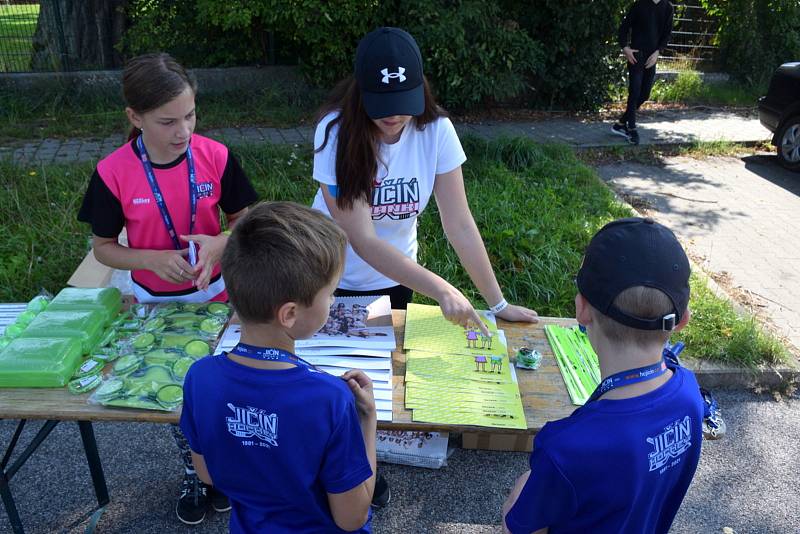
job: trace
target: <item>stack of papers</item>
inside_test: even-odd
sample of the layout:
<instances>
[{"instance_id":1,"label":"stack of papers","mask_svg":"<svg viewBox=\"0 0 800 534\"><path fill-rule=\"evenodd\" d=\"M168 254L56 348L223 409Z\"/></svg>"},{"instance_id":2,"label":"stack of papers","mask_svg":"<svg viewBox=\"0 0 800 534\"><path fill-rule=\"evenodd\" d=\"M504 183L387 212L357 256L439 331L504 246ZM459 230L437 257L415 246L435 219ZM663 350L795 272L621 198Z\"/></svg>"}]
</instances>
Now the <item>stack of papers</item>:
<instances>
[{"instance_id":1,"label":"stack of papers","mask_svg":"<svg viewBox=\"0 0 800 534\"><path fill-rule=\"evenodd\" d=\"M325 325L312 338L296 341L296 355L322 371L339 376L351 369L361 369L372 379L376 403L378 420L390 422L392 418L392 365L391 354L397 345L392 324L391 305L389 296L371 296L367 297L337 297L332 305ZM239 324L230 324L220 339L215 354L230 350L238 343L240 335Z\"/></svg>"},{"instance_id":2,"label":"stack of papers","mask_svg":"<svg viewBox=\"0 0 800 534\"><path fill-rule=\"evenodd\" d=\"M510 365L504 333L497 329L493 316L483 312L483 319L492 337L484 337L477 328L463 328L446 320L438 307L410 304L407 313L404 347L407 351L405 406L413 411L412 420L416 422L523 429L527 427L514 368Z\"/></svg>"},{"instance_id":3,"label":"stack of papers","mask_svg":"<svg viewBox=\"0 0 800 534\"><path fill-rule=\"evenodd\" d=\"M583 405L595 390L600 381L601 377L598 358L585 333L581 332L578 327L568 328L555 325L545 325L545 332L549 341L572 402L576 405Z\"/></svg>"}]
</instances>

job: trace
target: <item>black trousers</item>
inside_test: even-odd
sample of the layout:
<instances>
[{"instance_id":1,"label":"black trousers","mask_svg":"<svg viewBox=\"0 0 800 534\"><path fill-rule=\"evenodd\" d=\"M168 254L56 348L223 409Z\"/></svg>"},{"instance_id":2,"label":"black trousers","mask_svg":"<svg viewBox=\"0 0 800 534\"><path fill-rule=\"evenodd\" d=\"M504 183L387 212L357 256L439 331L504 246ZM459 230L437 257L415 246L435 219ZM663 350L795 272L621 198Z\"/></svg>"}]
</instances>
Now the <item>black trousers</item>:
<instances>
[{"instance_id":1,"label":"black trousers","mask_svg":"<svg viewBox=\"0 0 800 534\"><path fill-rule=\"evenodd\" d=\"M628 64L629 83L628 90L628 97L626 109L619 122L625 124L630 128L636 128L636 111L640 108L642 104L648 100L655 80L656 69L655 65L649 69L645 69L644 66L648 56L636 54L637 64Z\"/></svg>"},{"instance_id":2,"label":"black trousers","mask_svg":"<svg viewBox=\"0 0 800 534\"><path fill-rule=\"evenodd\" d=\"M392 309L399 309L406 310L408 303L413 299L413 290L401 285L381 289L366 291L361 291L349 290L340 288L335 291L335 296L360 296L389 295Z\"/></svg>"}]
</instances>

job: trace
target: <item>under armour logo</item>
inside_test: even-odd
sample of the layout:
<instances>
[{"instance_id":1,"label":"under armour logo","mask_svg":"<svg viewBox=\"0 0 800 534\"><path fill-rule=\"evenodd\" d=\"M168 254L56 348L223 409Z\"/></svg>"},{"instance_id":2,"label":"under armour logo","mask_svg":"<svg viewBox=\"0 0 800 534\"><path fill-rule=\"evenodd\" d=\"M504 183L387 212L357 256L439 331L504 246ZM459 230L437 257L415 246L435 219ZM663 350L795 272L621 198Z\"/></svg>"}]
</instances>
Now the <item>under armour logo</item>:
<instances>
[{"instance_id":1,"label":"under armour logo","mask_svg":"<svg viewBox=\"0 0 800 534\"><path fill-rule=\"evenodd\" d=\"M380 71L383 76L382 81L383 83L388 84L390 79L398 78L401 83L406 80L406 76L404 75L405 69L404 67L399 67L397 72L390 73L386 67Z\"/></svg>"}]
</instances>

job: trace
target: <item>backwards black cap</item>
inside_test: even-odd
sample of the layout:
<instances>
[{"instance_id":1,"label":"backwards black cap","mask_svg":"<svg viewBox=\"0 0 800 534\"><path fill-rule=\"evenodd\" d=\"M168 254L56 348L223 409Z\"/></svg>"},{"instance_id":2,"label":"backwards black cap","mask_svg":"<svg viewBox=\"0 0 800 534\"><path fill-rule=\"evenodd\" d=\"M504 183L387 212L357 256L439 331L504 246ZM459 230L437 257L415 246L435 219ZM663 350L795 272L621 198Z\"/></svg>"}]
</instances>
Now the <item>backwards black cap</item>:
<instances>
[{"instance_id":1,"label":"backwards black cap","mask_svg":"<svg viewBox=\"0 0 800 534\"><path fill-rule=\"evenodd\" d=\"M425 106L423 80L422 58L417 44L411 35L399 28L383 27L371 32L361 39L356 52L355 75L365 109L369 118L376 119L398 115L418 116L422 114Z\"/></svg>"},{"instance_id":2,"label":"backwards black cap","mask_svg":"<svg viewBox=\"0 0 800 534\"><path fill-rule=\"evenodd\" d=\"M635 329L671 331L680 320L688 305L690 265L684 250L671 230L649 218L636 218L618 219L606 225L593 237L588 246L576 281L580 292L594 308L618 322ZM668 296L673 306L672 311L664 316L649 318L638 317L625 313L614 306L613 302L622 291L638 285L658 289Z\"/></svg>"}]
</instances>

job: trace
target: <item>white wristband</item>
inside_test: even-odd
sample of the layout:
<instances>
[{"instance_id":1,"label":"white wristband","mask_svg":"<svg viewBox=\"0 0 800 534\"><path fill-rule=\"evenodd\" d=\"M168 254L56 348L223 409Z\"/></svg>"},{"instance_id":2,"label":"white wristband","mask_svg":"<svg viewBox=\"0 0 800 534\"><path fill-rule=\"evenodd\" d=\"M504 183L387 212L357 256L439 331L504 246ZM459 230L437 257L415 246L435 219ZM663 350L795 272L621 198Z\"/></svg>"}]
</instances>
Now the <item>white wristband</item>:
<instances>
[{"instance_id":1,"label":"white wristband","mask_svg":"<svg viewBox=\"0 0 800 534\"><path fill-rule=\"evenodd\" d=\"M489 308L489 310L492 314L496 314L499 313L508 307L508 302L503 298L500 302L493 306Z\"/></svg>"}]
</instances>

